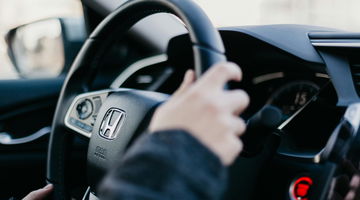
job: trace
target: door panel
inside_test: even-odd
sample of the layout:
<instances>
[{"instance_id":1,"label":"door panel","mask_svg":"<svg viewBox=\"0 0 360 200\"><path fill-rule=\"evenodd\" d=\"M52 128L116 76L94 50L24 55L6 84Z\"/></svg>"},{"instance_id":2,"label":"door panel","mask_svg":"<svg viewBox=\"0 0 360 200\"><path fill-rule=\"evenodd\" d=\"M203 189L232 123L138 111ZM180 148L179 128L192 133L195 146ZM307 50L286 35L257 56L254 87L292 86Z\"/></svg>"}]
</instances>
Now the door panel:
<instances>
[{"instance_id":1,"label":"door panel","mask_svg":"<svg viewBox=\"0 0 360 200\"><path fill-rule=\"evenodd\" d=\"M44 127L50 126L54 112L57 100L64 78L60 77L55 79L31 80L0 80L0 130L1 136L7 134L14 138L21 138L34 133ZM48 134L39 139L25 144L9 145L0 144L0 171L1 175L0 184L1 188L0 193L0 199L5 199L12 196L21 197L32 190L42 187L45 183L46 161Z\"/></svg>"}]
</instances>

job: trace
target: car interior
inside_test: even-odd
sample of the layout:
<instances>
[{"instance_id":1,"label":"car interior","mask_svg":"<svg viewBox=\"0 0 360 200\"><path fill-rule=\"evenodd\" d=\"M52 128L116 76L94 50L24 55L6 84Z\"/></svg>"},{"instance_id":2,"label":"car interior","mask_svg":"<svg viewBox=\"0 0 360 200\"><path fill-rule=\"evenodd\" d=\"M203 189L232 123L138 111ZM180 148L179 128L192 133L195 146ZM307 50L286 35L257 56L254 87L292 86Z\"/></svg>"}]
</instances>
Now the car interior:
<instances>
[{"instance_id":1,"label":"car interior","mask_svg":"<svg viewBox=\"0 0 360 200\"><path fill-rule=\"evenodd\" d=\"M195 69L198 77L215 63L228 60L239 65L243 73L243 81L228 83L227 89L244 89L250 96L250 105L241 117L247 121L248 127L243 137L244 149L229 170L229 182L223 199L240 200L267 199L292 200L331 200L334 193L344 198L349 189L347 184L353 175L359 173L360 137L358 133L360 122L360 33L339 30L335 28L296 24L257 25L214 28L204 11L191 0L150 0L114 1L82 0L83 19L57 18L46 19L15 27L6 34L7 52L14 66L22 78L14 80L0 80L0 168L2 172L0 199L13 197L22 198L31 191L42 187L46 182L55 184L55 199L96 199L98 184L115 161L119 159L139 136L145 132L154 110L172 94L181 83L184 73L189 69ZM56 76L45 78L26 78L32 76L31 66L26 64L27 54L21 51L22 34L36 25L46 26L47 22L59 24L61 36L62 59ZM123 125L116 136L102 131L104 119L117 113Z\"/></svg>"}]
</instances>

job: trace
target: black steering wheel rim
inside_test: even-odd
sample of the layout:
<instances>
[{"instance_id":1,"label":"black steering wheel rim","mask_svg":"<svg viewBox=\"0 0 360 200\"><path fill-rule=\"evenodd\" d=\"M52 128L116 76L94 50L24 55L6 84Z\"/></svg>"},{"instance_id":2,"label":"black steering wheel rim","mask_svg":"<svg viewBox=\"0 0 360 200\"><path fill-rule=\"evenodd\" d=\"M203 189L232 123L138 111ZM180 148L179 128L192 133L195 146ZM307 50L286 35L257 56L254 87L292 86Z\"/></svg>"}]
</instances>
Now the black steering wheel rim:
<instances>
[{"instance_id":1,"label":"black steering wheel rim","mask_svg":"<svg viewBox=\"0 0 360 200\"><path fill-rule=\"evenodd\" d=\"M49 142L49 146L47 164L47 182L54 184L54 199L69 199L69 190L66 179L66 167L70 149L71 139L75 136L66 129L64 121L67 110L76 96L89 91L89 87L95 76L97 71L101 66L101 59L115 38L121 37L125 32L137 22L150 15L158 13L170 13L180 18L188 29L193 47L195 71L198 76L214 64L218 62L226 61L224 54L224 47L220 36L206 15L196 4L189 0L133 0L124 4L103 20L86 41L74 62L65 80L57 105L53 121L51 134Z\"/></svg>"}]
</instances>

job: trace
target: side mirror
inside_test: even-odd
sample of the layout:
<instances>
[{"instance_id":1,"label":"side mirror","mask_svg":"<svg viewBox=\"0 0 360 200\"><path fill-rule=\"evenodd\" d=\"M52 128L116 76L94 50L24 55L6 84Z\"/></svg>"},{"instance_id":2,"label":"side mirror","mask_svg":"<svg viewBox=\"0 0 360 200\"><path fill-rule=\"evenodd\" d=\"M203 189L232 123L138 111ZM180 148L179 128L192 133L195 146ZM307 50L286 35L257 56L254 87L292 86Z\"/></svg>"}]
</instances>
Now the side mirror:
<instances>
[{"instance_id":1,"label":"side mirror","mask_svg":"<svg viewBox=\"0 0 360 200\"><path fill-rule=\"evenodd\" d=\"M86 38L85 24L83 19L67 18L51 18L19 26L9 31L6 35L6 40L8 47L8 54L19 75L24 78L47 78L59 76L63 71L68 69L81 47Z\"/></svg>"}]
</instances>

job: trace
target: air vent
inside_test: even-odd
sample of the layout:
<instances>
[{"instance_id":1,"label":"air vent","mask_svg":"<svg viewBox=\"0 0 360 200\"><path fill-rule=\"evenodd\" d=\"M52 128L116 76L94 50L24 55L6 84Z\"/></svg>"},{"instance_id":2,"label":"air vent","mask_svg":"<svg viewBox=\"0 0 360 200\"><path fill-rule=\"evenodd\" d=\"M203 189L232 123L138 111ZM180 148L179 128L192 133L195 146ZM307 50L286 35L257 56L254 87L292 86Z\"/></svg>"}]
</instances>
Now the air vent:
<instances>
[{"instance_id":1,"label":"air vent","mask_svg":"<svg viewBox=\"0 0 360 200\"><path fill-rule=\"evenodd\" d=\"M350 64L352 75L353 81L358 95L360 96L360 59L358 58L354 59L350 59Z\"/></svg>"}]
</instances>

